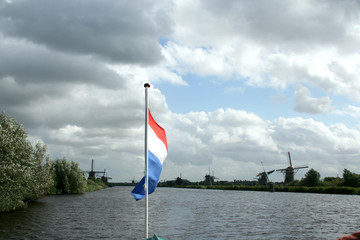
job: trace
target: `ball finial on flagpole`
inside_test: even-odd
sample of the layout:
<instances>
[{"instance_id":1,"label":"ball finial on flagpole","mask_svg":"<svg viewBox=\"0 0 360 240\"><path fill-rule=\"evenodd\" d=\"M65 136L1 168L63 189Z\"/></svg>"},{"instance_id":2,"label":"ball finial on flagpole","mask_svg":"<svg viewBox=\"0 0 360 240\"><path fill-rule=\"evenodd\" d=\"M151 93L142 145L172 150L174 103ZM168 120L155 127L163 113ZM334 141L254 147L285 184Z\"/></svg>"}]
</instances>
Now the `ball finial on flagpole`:
<instances>
[{"instance_id":1,"label":"ball finial on flagpole","mask_svg":"<svg viewBox=\"0 0 360 240\"><path fill-rule=\"evenodd\" d=\"M144 86L146 88L150 88L150 84L149 83L145 83Z\"/></svg>"}]
</instances>

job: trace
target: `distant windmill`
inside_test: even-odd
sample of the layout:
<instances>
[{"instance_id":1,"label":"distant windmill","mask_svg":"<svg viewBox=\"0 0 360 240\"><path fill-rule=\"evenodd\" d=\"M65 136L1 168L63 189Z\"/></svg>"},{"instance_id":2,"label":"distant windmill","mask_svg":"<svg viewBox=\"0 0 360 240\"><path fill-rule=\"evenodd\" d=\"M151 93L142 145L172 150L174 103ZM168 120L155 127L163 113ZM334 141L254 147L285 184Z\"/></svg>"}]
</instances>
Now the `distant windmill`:
<instances>
[{"instance_id":1,"label":"distant windmill","mask_svg":"<svg viewBox=\"0 0 360 240\"><path fill-rule=\"evenodd\" d=\"M215 179L219 179L218 178L214 176L214 171L212 171L212 173L213 175L210 174L210 166L209 168L209 174L207 174L205 175L205 179L204 184L206 185L210 185L210 186L214 184Z\"/></svg>"},{"instance_id":2,"label":"distant windmill","mask_svg":"<svg viewBox=\"0 0 360 240\"><path fill-rule=\"evenodd\" d=\"M268 182L270 182L268 175L269 175L275 171L276 170L273 170L266 172L267 171L261 172L255 176L258 177L258 181L259 185L267 185Z\"/></svg>"},{"instance_id":3,"label":"distant windmill","mask_svg":"<svg viewBox=\"0 0 360 240\"><path fill-rule=\"evenodd\" d=\"M108 175L105 169L103 170L105 171L94 171L94 160L92 160L91 169L91 171L87 171L85 172L89 174L89 177L88 178L93 179L97 178L95 177L100 175L98 174L103 174L103 176L101 176L102 181L105 183L109 182L108 181L108 179L113 179L110 177L108 177Z\"/></svg>"},{"instance_id":4,"label":"distant windmill","mask_svg":"<svg viewBox=\"0 0 360 240\"><path fill-rule=\"evenodd\" d=\"M274 184L270 181L269 176L269 175L275 171L276 170L272 170L267 172L264 167L263 164L264 163L261 163L263 167L263 169L264 171L257 174L256 177L258 177L258 181L259 185L268 185L270 191L274 191Z\"/></svg>"},{"instance_id":5,"label":"distant windmill","mask_svg":"<svg viewBox=\"0 0 360 240\"><path fill-rule=\"evenodd\" d=\"M278 169L275 171L279 171L283 173L284 175L284 183L286 184L290 183L294 181L294 176L297 172L299 169L308 168L308 166L293 167L292 164L292 162L290 152L288 152L289 166L287 168L283 169Z\"/></svg>"}]
</instances>

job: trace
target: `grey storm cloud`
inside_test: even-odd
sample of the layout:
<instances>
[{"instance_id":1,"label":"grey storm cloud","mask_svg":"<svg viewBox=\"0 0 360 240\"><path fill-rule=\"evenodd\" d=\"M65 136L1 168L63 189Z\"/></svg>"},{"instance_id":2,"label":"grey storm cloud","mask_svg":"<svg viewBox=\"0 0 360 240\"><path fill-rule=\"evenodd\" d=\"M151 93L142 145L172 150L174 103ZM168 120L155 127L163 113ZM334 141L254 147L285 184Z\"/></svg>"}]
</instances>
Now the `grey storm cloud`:
<instances>
[{"instance_id":1,"label":"grey storm cloud","mask_svg":"<svg viewBox=\"0 0 360 240\"><path fill-rule=\"evenodd\" d=\"M92 55L100 56L106 60L125 63L153 64L161 60L161 53L158 41L159 36L168 34L171 30L171 21L167 18L166 9L159 8L151 1L141 1L141 4L135 1L97 1L93 0L79 1L58 1L37 0L33 1L15 1L3 2L0 6L0 22L1 32L6 35L35 42L60 51L72 52L77 54Z\"/></svg>"},{"instance_id":2,"label":"grey storm cloud","mask_svg":"<svg viewBox=\"0 0 360 240\"><path fill-rule=\"evenodd\" d=\"M314 1L265 1L227 1L225 5L222 1L211 0L213 1L202 1L202 6L216 18L227 20L230 19L233 23L233 30L238 32L240 36L247 38L265 45L272 45L286 47L291 47L292 51L297 51L311 48L315 45L321 46L328 45L349 45L355 47L356 43L352 39L346 26L358 22L358 13L360 5L358 1L328 1L324 0Z\"/></svg>"},{"instance_id":3,"label":"grey storm cloud","mask_svg":"<svg viewBox=\"0 0 360 240\"><path fill-rule=\"evenodd\" d=\"M20 41L12 39L0 38L1 43L0 48L1 55L0 62L0 78L9 77L15 78L17 82L22 84L37 83L74 83L88 83L110 88L121 88L124 83L120 76L109 69L106 65L88 57L61 53L50 51L47 48L24 41Z\"/></svg>"},{"instance_id":4,"label":"grey storm cloud","mask_svg":"<svg viewBox=\"0 0 360 240\"><path fill-rule=\"evenodd\" d=\"M169 151L162 175L163 179L172 179L181 172L190 180L201 180L210 166L220 179L251 178L261 169L260 162L267 168L283 168L287 164L286 152L292 152L296 164L310 163L323 174L335 176L344 168L357 169L360 132L343 124L327 125L316 119L325 115L306 115L309 114L333 114L337 103L332 94L358 99L359 83L358 25L359 1L296 0L292 1L212 1L160 1L90 0L68 1L42 0L0 0L0 110L14 117L26 128L33 143L40 140L47 144L51 158L65 157L79 162L84 171L89 169L92 158L98 168L107 168L114 181L128 181L143 175L144 93L144 81L152 83L150 107L155 119L167 132ZM211 102L223 100L198 92L199 99L204 97L209 113L197 108L184 112L175 112L174 104L184 105L184 102L172 103L168 84L177 84L181 87L187 86L191 92L196 84L205 84L210 81L229 84L228 91L234 94L246 94L250 86L255 94L258 87L273 90L283 97L277 101L277 118L265 116L271 109L233 109L227 106L212 106ZM346 107L346 114L360 115L358 106ZM294 95L294 111L282 107L289 102ZM313 120L300 117L288 118L289 114L297 116L298 111ZM313 96L314 90L326 92L327 96ZM185 90L182 99L188 96ZM295 92L288 90L295 86Z\"/></svg>"}]
</instances>

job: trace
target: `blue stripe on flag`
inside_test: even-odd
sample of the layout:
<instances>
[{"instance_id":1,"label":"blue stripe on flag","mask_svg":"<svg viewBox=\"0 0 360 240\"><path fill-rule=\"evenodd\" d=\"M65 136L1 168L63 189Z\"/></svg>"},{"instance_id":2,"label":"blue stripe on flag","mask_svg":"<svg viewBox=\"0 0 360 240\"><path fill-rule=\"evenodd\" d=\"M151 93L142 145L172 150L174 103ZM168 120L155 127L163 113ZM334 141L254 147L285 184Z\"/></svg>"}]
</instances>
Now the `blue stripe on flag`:
<instances>
[{"instance_id":1,"label":"blue stripe on flag","mask_svg":"<svg viewBox=\"0 0 360 240\"><path fill-rule=\"evenodd\" d=\"M155 191L156 188L159 181L162 169L162 166L160 161L158 157L155 155L149 150L148 151L148 176L149 184L148 193L150 194ZM131 193L133 196L137 201L145 197L145 193L144 186L145 182L145 178L144 176L141 180L135 187Z\"/></svg>"}]
</instances>

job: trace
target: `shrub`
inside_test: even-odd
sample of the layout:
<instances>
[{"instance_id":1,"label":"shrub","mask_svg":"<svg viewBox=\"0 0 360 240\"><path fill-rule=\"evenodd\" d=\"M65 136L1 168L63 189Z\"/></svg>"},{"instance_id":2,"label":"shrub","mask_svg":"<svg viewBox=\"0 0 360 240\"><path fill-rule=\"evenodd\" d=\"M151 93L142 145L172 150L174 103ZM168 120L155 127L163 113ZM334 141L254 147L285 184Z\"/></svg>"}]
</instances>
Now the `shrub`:
<instances>
[{"instance_id":1,"label":"shrub","mask_svg":"<svg viewBox=\"0 0 360 240\"><path fill-rule=\"evenodd\" d=\"M79 168L78 163L73 161L69 162L64 158L62 159L58 159L53 162L54 172L54 179L56 191L57 194L80 194L85 192L87 183L86 184L86 179L83 171Z\"/></svg>"},{"instance_id":2,"label":"shrub","mask_svg":"<svg viewBox=\"0 0 360 240\"><path fill-rule=\"evenodd\" d=\"M34 200L46 194L49 190L52 184L52 180L50 170L49 158L46 154L46 147L38 143L34 149L27 139L27 134L23 126L21 125L13 118L4 113L0 114L0 179L0 211L8 211L23 207L25 207L27 202Z\"/></svg>"},{"instance_id":3,"label":"shrub","mask_svg":"<svg viewBox=\"0 0 360 240\"><path fill-rule=\"evenodd\" d=\"M350 171L346 169L344 169L343 176L343 185L345 186L356 187L360 187L360 175L358 174L353 173Z\"/></svg>"},{"instance_id":4,"label":"shrub","mask_svg":"<svg viewBox=\"0 0 360 240\"><path fill-rule=\"evenodd\" d=\"M318 172L312 168L305 174L305 176L301 181L301 185L302 185L306 186L311 187L319 185L320 181L320 173Z\"/></svg>"}]
</instances>

